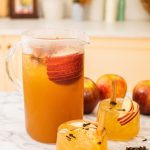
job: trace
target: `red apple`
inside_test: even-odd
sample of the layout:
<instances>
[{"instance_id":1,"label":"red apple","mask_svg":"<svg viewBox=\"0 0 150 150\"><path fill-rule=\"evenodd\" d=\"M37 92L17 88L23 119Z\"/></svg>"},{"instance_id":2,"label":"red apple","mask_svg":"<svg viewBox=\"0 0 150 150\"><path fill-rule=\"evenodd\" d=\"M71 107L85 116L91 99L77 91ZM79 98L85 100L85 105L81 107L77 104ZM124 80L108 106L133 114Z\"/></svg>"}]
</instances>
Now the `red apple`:
<instances>
[{"instance_id":1,"label":"red apple","mask_svg":"<svg viewBox=\"0 0 150 150\"><path fill-rule=\"evenodd\" d=\"M97 86L99 91L100 98L101 100L106 99L111 97L112 93L112 81L114 81L115 79L116 83L116 97L119 98L123 98L126 94L127 88L127 84L124 78L118 75L114 74L106 74L102 76L98 78L98 79L96 83Z\"/></svg>"},{"instance_id":2,"label":"red apple","mask_svg":"<svg viewBox=\"0 0 150 150\"><path fill-rule=\"evenodd\" d=\"M89 78L85 77L84 80L84 113L87 114L91 113L94 109L99 101L99 92L97 88L95 83Z\"/></svg>"},{"instance_id":3,"label":"red apple","mask_svg":"<svg viewBox=\"0 0 150 150\"><path fill-rule=\"evenodd\" d=\"M140 106L140 110L141 114L150 115L150 80L146 80L142 81L139 81L141 82L137 83L133 90L133 100L135 100Z\"/></svg>"}]
</instances>

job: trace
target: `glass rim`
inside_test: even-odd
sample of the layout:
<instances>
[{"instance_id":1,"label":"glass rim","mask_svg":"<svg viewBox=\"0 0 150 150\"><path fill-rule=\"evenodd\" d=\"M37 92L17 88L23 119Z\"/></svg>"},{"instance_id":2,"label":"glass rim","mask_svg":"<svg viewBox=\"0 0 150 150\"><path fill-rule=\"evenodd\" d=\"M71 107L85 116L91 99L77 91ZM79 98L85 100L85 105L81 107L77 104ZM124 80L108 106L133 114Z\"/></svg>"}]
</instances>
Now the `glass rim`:
<instances>
[{"instance_id":1,"label":"glass rim","mask_svg":"<svg viewBox=\"0 0 150 150\"><path fill-rule=\"evenodd\" d=\"M27 30L22 33L22 38L25 39L39 40L48 41L61 41L70 40L74 40L78 42L81 42L83 44L89 44L90 42L90 40L86 33L78 30L64 29L60 28L62 29L50 28L38 28L36 29L31 29Z\"/></svg>"},{"instance_id":2,"label":"glass rim","mask_svg":"<svg viewBox=\"0 0 150 150\"><path fill-rule=\"evenodd\" d=\"M130 113L128 114L135 112L133 111L123 111L123 109L109 109L109 107L100 107L101 110L106 112L109 113L115 113L119 114L120 113L125 114ZM139 104L138 103L130 98L131 97L126 96L126 97L131 99L131 102L132 101L136 102L136 103L139 109ZM123 101L124 98L116 98L119 100ZM108 98L109 99L104 99L107 101L110 99ZM99 109L99 111L100 111L100 110Z\"/></svg>"}]
</instances>

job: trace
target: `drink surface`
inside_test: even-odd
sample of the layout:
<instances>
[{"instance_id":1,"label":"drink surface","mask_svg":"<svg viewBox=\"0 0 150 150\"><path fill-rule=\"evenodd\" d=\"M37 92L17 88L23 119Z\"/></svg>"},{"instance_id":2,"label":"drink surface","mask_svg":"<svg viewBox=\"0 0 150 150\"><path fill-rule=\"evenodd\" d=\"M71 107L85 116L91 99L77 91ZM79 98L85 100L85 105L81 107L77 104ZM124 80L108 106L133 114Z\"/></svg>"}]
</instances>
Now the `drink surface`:
<instances>
[{"instance_id":1,"label":"drink surface","mask_svg":"<svg viewBox=\"0 0 150 150\"><path fill-rule=\"evenodd\" d=\"M63 124L59 127L57 135L57 140L56 149L59 150L96 150L107 150L107 138L104 130L103 133L103 134L99 136L97 134L97 124L88 121L78 120L72 120L74 121L70 121Z\"/></svg>"},{"instance_id":2,"label":"drink surface","mask_svg":"<svg viewBox=\"0 0 150 150\"><path fill-rule=\"evenodd\" d=\"M114 106L110 105L110 99L105 100L101 101L100 106L98 113L98 120L99 118L99 114L101 113L101 109L105 110L106 111L105 126L107 133L108 139L115 140L120 140L120 141L124 140L128 140L133 138L138 134L140 127L140 118L139 107L137 103L133 101L128 98L123 99L125 100L117 99L117 104Z\"/></svg>"},{"instance_id":3,"label":"drink surface","mask_svg":"<svg viewBox=\"0 0 150 150\"><path fill-rule=\"evenodd\" d=\"M48 56L43 56L42 58L35 56L31 54L23 54L23 75L24 95L25 107L26 125L27 131L32 138L38 141L48 143L52 143L56 141L57 127L62 123L74 119L82 119L83 113L83 53L71 53L73 54L58 55Z\"/></svg>"}]
</instances>

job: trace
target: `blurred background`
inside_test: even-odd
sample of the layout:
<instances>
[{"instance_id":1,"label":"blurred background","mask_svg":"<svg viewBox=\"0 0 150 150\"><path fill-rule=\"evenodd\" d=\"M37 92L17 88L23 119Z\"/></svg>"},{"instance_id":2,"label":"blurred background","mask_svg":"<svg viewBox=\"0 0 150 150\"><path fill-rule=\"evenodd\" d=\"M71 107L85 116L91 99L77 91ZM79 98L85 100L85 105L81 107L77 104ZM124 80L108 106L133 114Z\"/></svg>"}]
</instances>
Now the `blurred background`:
<instances>
[{"instance_id":1,"label":"blurred background","mask_svg":"<svg viewBox=\"0 0 150 150\"><path fill-rule=\"evenodd\" d=\"M90 45L87 46L85 52L85 76L92 78L95 82L101 74L114 73L121 75L127 80L128 86L128 90L131 91L136 83L141 80L149 79L150 75L150 58L149 60L150 52L150 0L0 0L0 91L14 91L16 90L6 74L5 63L6 56L13 44L20 40L21 34L23 31L36 28L65 28L73 30L80 30L86 33L90 37L91 41ZM16 65L15 70L17 75L21 77L21 55L19 52L15 60Z\"/></svg>"}]
</instances>

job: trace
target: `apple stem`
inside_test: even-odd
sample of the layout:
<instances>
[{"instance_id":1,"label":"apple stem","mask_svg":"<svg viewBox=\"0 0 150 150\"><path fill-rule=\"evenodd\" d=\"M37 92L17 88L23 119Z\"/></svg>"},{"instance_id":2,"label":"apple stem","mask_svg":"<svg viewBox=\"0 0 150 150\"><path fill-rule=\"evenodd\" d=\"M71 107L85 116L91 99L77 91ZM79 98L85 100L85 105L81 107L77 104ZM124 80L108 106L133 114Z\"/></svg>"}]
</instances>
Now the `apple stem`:
<instances>
[{"instance_id":1,"label":"apple stem","mask_svg":"<svg viewBox=\"0 0 150 150\"><path fill-rule=\"evenodd\" d=\"M116 105L117 104L116 101L116 81L114 79L112 82L112 93L110 101L111 106L112 105Z\"/></svg>"}]
</instances>

